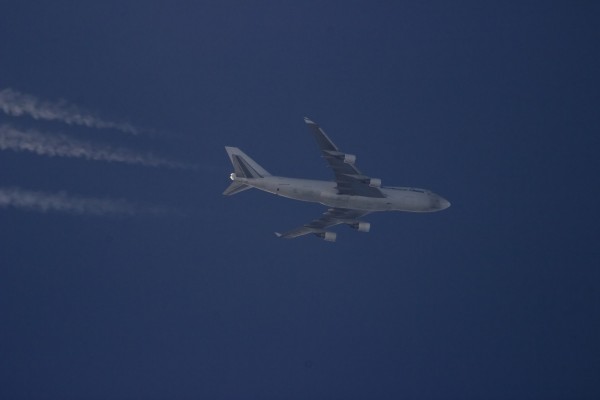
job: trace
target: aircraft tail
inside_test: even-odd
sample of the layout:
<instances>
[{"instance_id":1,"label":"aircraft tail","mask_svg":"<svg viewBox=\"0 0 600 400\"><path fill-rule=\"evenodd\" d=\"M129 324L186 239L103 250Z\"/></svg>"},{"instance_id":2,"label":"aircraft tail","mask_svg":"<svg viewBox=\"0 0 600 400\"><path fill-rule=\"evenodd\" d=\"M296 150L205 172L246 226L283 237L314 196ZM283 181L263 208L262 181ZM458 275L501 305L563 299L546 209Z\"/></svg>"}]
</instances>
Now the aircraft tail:
<instances>
[{"instance_id":1,"label":"aircraft tail","mask_svg":"<svg viewBox=\"0 0 600 400\"><path fill-rule=\"evenodd\" d=\"M238 148L234 147L225 147L234 168L234 172L236 177L246 178L250 179L255 178L259 178L272 175Z\"/></svg>"},{"instance_id":2,"label":"aircraft tail","mask_svg":"<svg viewBox=\"0 0 600 400\"><path fill-rule=\"evenodd\" d=\"M233 195L248 189L251 189L252 187L243 183L234 181L230 185L223 193L223 195Z\"/></svg>"},{"instance_id":3,"label":"aircraft tail","mask_svg":"<svg viewBox=\"0 0 600 400\"><path fill-rule=\"evenodd\" d=\"M235 172L231 174L231 178L233 181L229 187L222 193L225 195L232 195L251 188L253 187L241 182L235 180L238 178L255 179L272 175L238 148L234 147L225 147L226 150L229 156Z\"/></svg>"}]
</instances>

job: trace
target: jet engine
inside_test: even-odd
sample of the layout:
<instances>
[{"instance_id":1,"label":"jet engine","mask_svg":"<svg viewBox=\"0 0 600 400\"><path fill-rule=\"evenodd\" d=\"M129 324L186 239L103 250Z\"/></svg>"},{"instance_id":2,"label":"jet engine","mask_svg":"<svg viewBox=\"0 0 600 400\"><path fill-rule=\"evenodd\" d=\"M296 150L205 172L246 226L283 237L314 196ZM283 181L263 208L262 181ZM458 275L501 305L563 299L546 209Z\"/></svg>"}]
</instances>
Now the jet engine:
<instances>
[{"instance_id":1,"label":"jet engine","mask_svg":"<svg viewBox=\"0 0 600 400\"><path fill-rule=\"evenodd\" d=\"M320 233L317 235L323 239L323 240L331 242L335 242L336 240L337 234L334 232L329 231L325 231L325 232Z\"/></svg>"},{"instance_id":2,"label":"jet engine","mask_svg":"<svg viewBox=\"0 0 600 400\"><path fill-rule=\"evenodd\" d=\"M377 178L369 178L368 181L369 186L376 188L380 188L382 183L381 179Z\"/></svg>"},{"instance_id":3,"label":"jet engine","mask_svg":"<svg viewBox=\"0 0 600 400\"><path fill-rule=\"evenodd\" d=\"M369 232L370 230L370 223L368 222L362 221L358 221L349 225L356 230L360 232Z\"/></svg>"},{"instance_id":4,"label":"jet engine","mask_svg":"<svg viewBox=\"0 0 600 400\"><path fill-rule=\"evenodd\" d=\"M343 162L348 164L353 165L356 161L356 156L351 154L344 154L343 157Z\"/></svg>"}]
</instances>

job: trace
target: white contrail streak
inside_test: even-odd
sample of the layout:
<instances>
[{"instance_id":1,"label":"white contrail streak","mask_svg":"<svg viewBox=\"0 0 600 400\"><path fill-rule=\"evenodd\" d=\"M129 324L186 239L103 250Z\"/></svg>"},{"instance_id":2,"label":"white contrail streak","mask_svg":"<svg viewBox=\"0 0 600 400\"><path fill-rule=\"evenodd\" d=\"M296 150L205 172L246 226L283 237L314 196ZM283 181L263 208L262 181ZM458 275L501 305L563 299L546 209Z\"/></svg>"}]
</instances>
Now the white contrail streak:
<instances>
[{"instance_id":1,"label":"white contrail streak","mask_svg":"<svg viewBox=\"0 0 600 400\"><path fill-rule=\"evenodd\" d=\"M176 162L157 157L150 153L141 154L122 148L118 148L81 141L62 134L43 133L32 130L23 131L8 125L0 125L0 150L27 151L40 155L79 158L90 160L99 160L111 162L118 162L148 166L159 167L163 166L172 168L195 169L195 166Z\"/></svg>"},{"instance_id":2,"label":"white contrail streak","mask_svg":"<svg viewBox=\"0 0 600 400\"><path fill-rule=\"evenodd\" d=\"M99 117L88 111L83 110L76 106L68 103L62 100L52 102L48 101L43 101L32 95L26 94L8 88L0 91L0 108L5 113L12 116L17 116L28 115L35 119L60 121L72 125L79 125L94 128L104 128L115 129L126 133L137 134L139 133L138 129L128 123L107 121Z\"/></svg>"},{"instance_id":3,"label":"white contrail streak","mask_svg":"<svg viewBox=\"0 0 600 400\"><path fill-rule=\"evenodd\" d=\"M0 208L12 207L31 211L46 212L53 211L81 215L91 215L102 216L107 215L120 216L128 216L140 214L161 214L169 211L158 207L146 207L135 205L124 200L106 199L86 197L72 196L64 192L53 193L34 191L13 187L7 188L0 188Z\"/></svg>"}]
</instances>

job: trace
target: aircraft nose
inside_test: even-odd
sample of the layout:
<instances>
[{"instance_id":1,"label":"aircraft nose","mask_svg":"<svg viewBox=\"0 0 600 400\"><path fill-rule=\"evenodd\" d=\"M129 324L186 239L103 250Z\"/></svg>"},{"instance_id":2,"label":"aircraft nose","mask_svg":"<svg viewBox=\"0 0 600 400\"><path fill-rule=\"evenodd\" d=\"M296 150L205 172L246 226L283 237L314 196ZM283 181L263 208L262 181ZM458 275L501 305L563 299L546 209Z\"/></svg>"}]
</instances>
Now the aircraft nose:
<instances>
[{"instance_id":1,"label":"aircraft nose","mask_svg":"<svg viewBox=\"0 0 600 400\"><path fill-rule=\"evenodd\" d=\"M439 210L443 210L447 208L451 205L449 201L444 198L440 196L436 195L435 202L435 209Z\"/></svg>"},{"instance_id":2,"label":"aircraft nose","mask_svg":"<svg viewBox=\"0 0 600 400\"><path fill-rule=\"evenodd\" d=\"M440 198L440 207L441 209L445 209L449 207L450 207L451 203L447 200L443 198Z\"/></svg>"},{"instance_id":3,"label":"aircraft nose","mask_svg":"<svg viewBox=\"0 0 600 400\"><path fill-rule=\"evenodd\" d=\"M439 209L442 210L447 208L450 207L451 203L447 200L444 198L440 196L438 200Z\"/></svg>"}]
</instances>

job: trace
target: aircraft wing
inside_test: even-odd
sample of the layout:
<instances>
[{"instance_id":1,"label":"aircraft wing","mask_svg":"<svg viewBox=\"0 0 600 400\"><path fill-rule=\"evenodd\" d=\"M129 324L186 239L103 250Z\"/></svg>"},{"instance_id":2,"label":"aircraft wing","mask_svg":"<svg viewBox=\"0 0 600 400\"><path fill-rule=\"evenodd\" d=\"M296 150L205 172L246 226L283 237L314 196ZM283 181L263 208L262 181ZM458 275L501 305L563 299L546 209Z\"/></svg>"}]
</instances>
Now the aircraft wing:
<instances>
[{"instance_id":1,"label":"aircraft wing","mask_svg":"<svg viewBox=\"0 0 600 400\"><path fill-rule=\"evenodd\" d=\"M364 175L358 170L354 164L356 157L352 155L341 152L338 148L325 133L316 123L305 117L305 122L308 126L310 131L314 136L321 151L322 157L326 159L328 163L333 170L339 194L354 195L369 197L376 197L380 198L385 197L379 188L381 181Z\"/></svg>"},{"instance_id":2,"label":"aircraft wing","mask_svg":"<svg viewBox=\"0 0 600 400\"><path fill-rule=\"evenodd\" d=\"M326 232L326 229L333 226L345 223L351 225L359 223L358 218L362 217L370 213L369 211L338 208L330 208L319 218L312 221L302 226L284 233L275 233L278 237L290 239L305 235L311 233L321 237L329 241L335 241L336 236L334 232Z\"/></svg>"}]
</instances>

